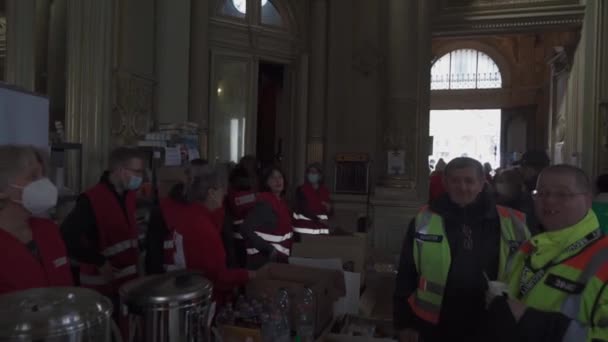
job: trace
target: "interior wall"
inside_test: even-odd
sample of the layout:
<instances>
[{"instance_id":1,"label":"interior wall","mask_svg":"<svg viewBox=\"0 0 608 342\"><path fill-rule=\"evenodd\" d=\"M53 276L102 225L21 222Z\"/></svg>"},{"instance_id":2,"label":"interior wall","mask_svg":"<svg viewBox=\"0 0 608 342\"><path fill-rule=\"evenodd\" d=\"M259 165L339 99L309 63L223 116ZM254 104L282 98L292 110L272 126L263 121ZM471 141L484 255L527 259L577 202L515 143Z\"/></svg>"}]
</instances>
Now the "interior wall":
<instances>
[{"instance_id":1,"label":"interior wall","mask_svg":"<svg viewBox=\"0 0 608 342\"><path fill-rule=\"evenodd\" d=\"M329 186L333 188L336 153L358 152L370 154L372 160L372 183L375 184L380 166L374 161L377 151L378 133L382 128L381 115L383 88L383 70L381 14L382 2L363 0L329 0L328 41L327 49L328 57L327 77L328 81L327 99L326 162L326 180ZM337 195L336 214L334 218L336 225L349 230L355 229L357 216L365 215L365 196L357 195Z\"/></svg>"}]
</instances>

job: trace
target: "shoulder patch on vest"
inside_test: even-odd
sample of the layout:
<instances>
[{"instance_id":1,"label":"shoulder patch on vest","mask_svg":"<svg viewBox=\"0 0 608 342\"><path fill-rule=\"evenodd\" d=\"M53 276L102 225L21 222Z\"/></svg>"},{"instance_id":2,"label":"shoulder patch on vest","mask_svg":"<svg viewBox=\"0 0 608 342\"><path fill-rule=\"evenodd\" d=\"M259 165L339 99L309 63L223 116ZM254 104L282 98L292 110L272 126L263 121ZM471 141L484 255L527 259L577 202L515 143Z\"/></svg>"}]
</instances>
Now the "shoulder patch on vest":
<instances>
[{"instance_id":1,"label":"shoulder patch on vest","mask_svg":"<svg viewBox=\"0 0 608 342\"><path fill-rule=\"evenodd\" d=\"M415 238L422 241L429 242L435 242L437 243L442 242L443 238L443 236L441 235L425 234L419 233L418 232L415 234Z\"/></svg>"},{"instance_id":2,"label":"shoulder patch on vest","mask_svg":"<svg viewBox=\"0 0 608 342\"><path fill-rule=\"evenodd\" d=\"M551 287L564 292L571 294L577 294L582 292L585 286L585 285L553 274L549 274L545 280L545 284Z\"/></svg>"}]
</instances>

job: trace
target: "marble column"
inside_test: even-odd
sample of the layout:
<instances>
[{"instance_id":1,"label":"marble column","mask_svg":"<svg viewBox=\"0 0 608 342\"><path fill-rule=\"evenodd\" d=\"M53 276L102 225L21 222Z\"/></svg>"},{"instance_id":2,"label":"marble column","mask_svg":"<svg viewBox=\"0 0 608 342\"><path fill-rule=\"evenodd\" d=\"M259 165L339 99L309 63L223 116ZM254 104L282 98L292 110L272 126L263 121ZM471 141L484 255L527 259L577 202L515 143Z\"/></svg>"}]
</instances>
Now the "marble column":
<instances>
[{"instance_id":1,"label":"marble column","mask_svg":"<svg viewBox=\"0 0 608 342\"><path fill-rule=\"evenodd\" d=\"M425 179L429 175L427 171L429 106L430 96L430 52L431 42L429 12L429 3L425 0L389 0L387 18L387 68L386 115L384 119L384 132L382 162L381 168L383 171L379 186L402 189L409 193L407 197L411 198L424 196L425 191L420 191L425 185ZM404 168L399 172L390 174L388 166L388 154L394 151L401 151L405 153Z\"/></svg>"},{"instance_id":2,"label":"marble column","mask_svg":"<svg viewBox=\"0 0 608 342\"><path fill-rule=\"evenodd\" d=\"M307 163L318 162L324 162L324 152L326 121L327 121L326 114L327 72L327 43L328 27L327 23L328 15L328 5L327 0L313 0L311 6L312 8L311 13L312 21L311 33L310 72L309 95L309 102L307 140Z\"/></svg>"},{"instance_id":3,"label":"marble column","mask_svg":"<svg viewBox=\"0 0 608 342\"><path fill-rule=\"evenodd\" d=\"M189 69L190 51L190 26L191 4L190 0L157 0L156 59L157 90L156 94L157 106L157 117L159 122L170 123L180 123L188 120ZM196 1L203 3L199 5L207 4L207 1Z\"/></svg>"},{"instance_id":4,"label":"marble column","mask_svg":"<svg viewBox=\"0 0 608 342\"><path fill-rule=\"evenodd\" d=\"M71 142L78 142L83 144L83 186L85 187L95 183L107 165L107 158L110 146L111 88L111 83L113 36L113 0L68 0L67 17L68 24L67 41L67 75L66 106L66 127L67 139Z\"/></svg>"},{"instance_id":5,"label":"marble column","mask_svg":"<svg viewBox=\"0 0 608 342\"><path fill-rule=\"evenodd\" d=\"M207 149L209 114L209 66L210 62L209 57L210 53L209 42L209 4L204 1L193 1L191 4L191 14L190 63L189 114L189 120L198 123L201 130L201 143L200 150L203 158L207 158Z\"/></svg>"},{"instance_id":6,"label":"marble column","mask_svg":"<svg viewBox=\"0 0 608 342\"><path fill-rule=\"evenodd\" d=\"M36 0L6 0L7 34L7 54L6 77L7 83L13 84L31 91L35 91L35 66L36 22Z\"/></svg>"}]
</instances>

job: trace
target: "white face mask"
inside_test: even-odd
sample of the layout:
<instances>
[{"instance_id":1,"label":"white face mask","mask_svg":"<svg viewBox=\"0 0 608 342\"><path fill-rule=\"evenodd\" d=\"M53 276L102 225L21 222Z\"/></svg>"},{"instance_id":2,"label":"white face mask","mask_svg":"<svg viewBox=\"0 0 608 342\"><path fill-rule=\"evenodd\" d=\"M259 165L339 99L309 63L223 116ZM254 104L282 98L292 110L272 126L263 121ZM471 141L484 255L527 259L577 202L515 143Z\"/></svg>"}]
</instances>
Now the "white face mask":
<instances>
[{"instance_id":1,"label":"white face mask","mask_svg":"<svg viewBox=\"0 0 608 342\"><path fill-rule=\"evenodd\" d=\"M58 190L52 182L47 178L42 178L28 184L24 187L12 185L15 188L22 189L22 197L21 201L14 201L20 204L33 215L40 215L45 213L56 205L58 197Z\"/></svg>"}]
</instances>

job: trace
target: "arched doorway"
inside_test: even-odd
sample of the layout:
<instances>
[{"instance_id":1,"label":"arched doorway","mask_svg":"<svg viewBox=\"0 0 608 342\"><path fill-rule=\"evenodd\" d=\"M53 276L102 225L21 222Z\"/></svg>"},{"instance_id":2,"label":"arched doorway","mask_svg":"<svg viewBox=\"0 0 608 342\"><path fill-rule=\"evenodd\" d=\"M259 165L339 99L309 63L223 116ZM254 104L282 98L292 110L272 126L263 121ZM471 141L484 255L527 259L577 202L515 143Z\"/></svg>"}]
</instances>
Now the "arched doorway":
<instances>
[{"instance_id":1,"label":"arched doorway","mask_svg":"<svg viewBox=\"0 0 608 342\"><path fill-rule=\"evenodd\" d=\"M456 157L465 156L474 158L483 163L488 163L497 168L501 163L501 141L502 116L500 108L484 107L477 106L469 99L486 96L485 91L503 88L503 75L497 63L487 54L479 50L470 48L451 50L436 60L431 68L431 89L432 93L440 92L447 96L456 96L461 99L459 103L453 103L449 106L444 106L440 109L432 109L430 113L430 134L433 138L433 149L429 159L429 164L431 168L440 158L447 162Z\"/></svg>"}]
</instances>

